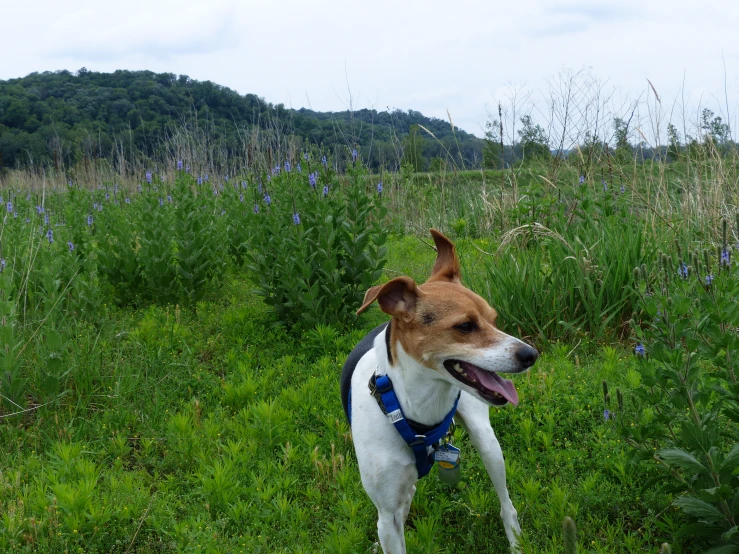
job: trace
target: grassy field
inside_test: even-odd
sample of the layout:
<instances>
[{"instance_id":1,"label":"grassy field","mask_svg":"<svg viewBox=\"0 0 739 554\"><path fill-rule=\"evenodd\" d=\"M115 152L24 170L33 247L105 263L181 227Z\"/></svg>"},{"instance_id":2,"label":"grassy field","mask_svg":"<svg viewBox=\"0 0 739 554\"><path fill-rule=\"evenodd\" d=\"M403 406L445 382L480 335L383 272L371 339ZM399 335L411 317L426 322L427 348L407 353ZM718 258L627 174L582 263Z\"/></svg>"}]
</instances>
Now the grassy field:
<instances>
[{"instance_id":1,"label":"grassy field","mask_svg":"<svg viewBox=\"0 0 739 554\"><path fill-rule=\"evenodd\" d=\"M154 307L138 310L106 308L100 328L78 327L69 363L73 388L52 404L1 425L0 500L3 510L0 540L4 550L51 552L369 552L376 539L375 512L360 484L348 428L339 402L338 377L344 358L364 331L385 318L374 309L354 332L341 335L328 329L295 337L272 325L263 305L239 274L228 275L219 291L190 311ZM605 418L601 379L627 390L640 380L629 355L611 346L584 353L565 345L554 345L529 373L516 379L522 404L493 412L491 418L506 455L510 490L524 530L523 547L526 552L560 552L562 517L572 515L579 524L581 542L591 552L631 552L652 550L675 531L676 514L657 493L634 486L649 475L626 462L623 442ZM457 439L465 455L463 481L453 489L437 481L434 475L420 482L409 519L408 538L410 552L456 552L505 551L507 542L498 516L497 498L481 463L459 430ZM391 240L388 274L402 273L423 280L433 262L434 252L414 237ZM478 252L464 240L460 245L463 266L473 264Z\"/></svg>"},{"instance_id":2,"label":"grassy field","mask_svg":"<svg viewBox=\"0 0 739 554\"><path fill-rule=\"evenodd\" d=\"M642 166L624 167L609 185L592 175L579 184L577 166L568 166L562 186L552 186L545 167L518 168L509 172L370 176L350 165L351 181L322 168L317 186L291 172L272 172L271 180L206 185L183 173L138 187L136 183L47 191L20 177L2 190L10 198L3 223L0 282L0 417L0 550L11 552L376 552L376 511L362 488L339 395L339 376L344 359L363 334L386 318L375 308L355 323L282 325L272 292L283 278L280 306L316 305L321 294L311 283L317 273L348 298L362 293L355 282L340 283L347 270L323 240L370 221L391 232L387 243L375 227L361 262L371 269L387 248L388 261L371 283L407 274L423 282L434 261L427 227L438 226L456 239L466 282L499 309L502 329L532 341L543 353L533 370L516 378L521 405L491 410L491 420L506 455L509 489L522 526L521 551L531 553L563 552L562 519L574 517L582 552L657 552L661 543L670 542L674 552L697 552L704 543L683 529L692 521L675 502L685 490L658 488L669 453L657 449L677 445L687 426L674 432L658 398L648 406L657 373L634 355L635 332L667 319L659 300L687 259L694 289L721 306L734 306L735 291L719 302L719 281L728 272L713 259L735 244L720 220L733 222L736 188L732 171L720 166ZM452 488L431 477L420 481L406 528L409 553L507 551L493 486L461 430L454 439L463 452L463 479ZM716 376L735 346L722 342L737 326L720 320L709 342L722 345L699 367ZM714 480L737 479L727 439L721 448L706 447L706 460L724 464ZM731 418L716 408L702 429L728 438L736 435ZM625 427L667 420L670 437L630 434ZM725 502L730 489L700 484L706 501ZM688 467L669 466L675 478L689 477ZM348 234L344 243L363 242L366 233ZM253 258L254 244L270 256L260 261ZM300 245L311 244L311 255L301 259ZM620 410L617 389L633 413ZM641 460L633 457L634 447L648 450ZM374 221L370 209L387 210Z\"/></svg>"}]
</instances>

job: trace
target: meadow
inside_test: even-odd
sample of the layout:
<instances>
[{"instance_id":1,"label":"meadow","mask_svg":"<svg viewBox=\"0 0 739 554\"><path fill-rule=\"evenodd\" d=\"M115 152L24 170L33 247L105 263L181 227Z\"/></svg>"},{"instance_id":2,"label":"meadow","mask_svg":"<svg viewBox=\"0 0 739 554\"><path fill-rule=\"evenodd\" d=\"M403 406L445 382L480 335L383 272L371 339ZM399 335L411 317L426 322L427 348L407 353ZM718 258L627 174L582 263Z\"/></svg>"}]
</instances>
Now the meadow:
<instances>
[{"instance_id":1,"label":"meadow","mask_svg":"<svg viewBox=\"0 0 739 554\"><path fill-rule=\"evenodd\" d=\"M543 354L532 370L516 379L521 405L491 410L491 420L506 457L509 489L522 526L521 552L563 552L562 519L573 517L581 552L658 552L665 542L676 552L739 553L739 432L739 392L734 361L739 353L736 261L737 156L706 143L673 160L615 163L606 152L585 171L582 156L557 167L553 179L551 162L529 163L498 171L371 174L352 150L335 166L317 152L286 151L278 162L223 168L174 159L119 175L104 170L8 174L0 187L3 211L0 265L0 550L10 552L376 552L376 512L362 488L339 396L339 375L344 359L363 334L386 318L377 308L358 319L353 313L369 285L403 274L424 282L434 261L427 230L436 226L457 241L465 283L498 309L502 329L531 341ZM495 492L481 462L458 429L454 440L463 452L463 479L453 488L431 476L420 481L406 528L410 553L507 551Z\"/></svg>"}]
</instances>

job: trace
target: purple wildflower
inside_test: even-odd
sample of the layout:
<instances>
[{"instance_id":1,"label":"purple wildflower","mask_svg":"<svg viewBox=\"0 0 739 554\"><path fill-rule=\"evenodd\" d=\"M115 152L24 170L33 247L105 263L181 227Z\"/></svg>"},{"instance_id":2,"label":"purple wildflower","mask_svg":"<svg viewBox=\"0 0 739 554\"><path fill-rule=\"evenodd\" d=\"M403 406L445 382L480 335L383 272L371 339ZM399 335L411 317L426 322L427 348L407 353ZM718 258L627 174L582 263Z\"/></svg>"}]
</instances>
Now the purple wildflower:
<instances>
[{"instance_id":1,"label":"purple wildflower","mask_svg":"<svg viewBox=\"0 0 739 554\"><path fill-rule=\"evenodd\" d=\"M1 274L6 267L6 263L5 259L1 258L0 259L0 272Z\"/></svg>"},{"instance_id":2,"label":"purple wildflower","mask_svg":"<svg viewBox=\"0 0 739 554\"><path fill-rule=\"evenodd\" d=\"M309 176L309 183L311 187L315 189L317 181L317 173L310 173Z\"/></svg>"},{"instance_id":3,"label":"purple wildflower","mask_svg":"<svg viewBox=\"0 0 739 554\"><path fill-rule=\"evenodd\" d=\"M186 166L186 170L185 168L186 173L190 174L189 173L191 172L191 168L189 164L187 165Z\"/></svg>"},{"instance_id":4,"label":"purple wildflower","mask_svg":"<svg viewBox=\"0 0 739 554\"><path fill-rule=\"evenodd\" d=\"M622 184L620 187L620 193L623 194L625 193L625 186Z\"/></svg>"},{"instance_id":5,"label":"purple wildflower","mask_svg":"<svg viewBox=\"0 0 739 554\"><path fill-rule=\"evenodd\" d=\"M308 152L304 152L303 155L304 160L307 161L309 160L309 154Z\"/></svg>"},{"instance_id":6,"label":"purple wildflower","mask_svg":"<svg viewBox=\"0 0 739 554\"><path fill-rule=\"evenodd\" d=\"M159 205L160 207L164 205L163 199L160 196L159 201Z\"/></svg>"},{"instance_id":7,"label":"purple wildflower","mask_svg":"<svg viewBox=\"0 0 739 554\"><path fill-rule=\"evenodd\" d=\"M209 175L206 173L204 176L204 181L207 182L209 181Z\"/></svg>"},{"instance_id":8,"label":"purple wildflower","mask_svg":"<svg viewBox=\"0 0 739 554\"><path fill-rule=\"evenodd\" d=\"M377 185L377 191L380 196L383 192L383 186L382 182L379 182Z\"/></svg>"},{"instance_id":9,"label":"purple wildflower","mask_svg":"<svg viewBox=\"0 0 739 554\"><path fill-rule=\"evenodd\" d=\"M118 184L114 184L114 193L117 194L119 189L119 185Z\"/></svg>"},{"instance_id":10,"label":"purple wildflower","mask_svg":"<svg viewBox=\"0 0 739 554\"><path fill-rule=\"evenodd\" d=\"M603 188L605 193L606 192L608 191L608 185L605 179L603 179L602 182Z\"/></svg>"},{"instance_id":11,"label":"purple wildflower","mask_svg":"<svg viewBox=\"0 0 739 554\"><path fill-rule=\"evenodd\" d=\"M172 203L173 199L172 201L172 196L170 195L167 196L168 202L168 203Z\"/></svg>"},{"instance_id":12,"label":"purple wildflower","mask_svg":"<svg viewBox=\"0 0 739 554\"><path fill-rule=\"evenodd\" d=\"M688 277L688 267L686 263L684 262L680 262L679 273L679 274L683 279L687 279Z\"/></svg>"},{"instance_id":13,"label":"purple wildflower","mask_svg":"<svg viewBox=\"0 0 739 554\"><path fill-rule=\"evenodd\" d=\"M731 265L730 264L730 252L728 249L724 248L721 252L721 264L727 266Z\"/></svg>"},{"instance_id":14,"label":"purple wildflower","mask_svg":"<svg viewBox=\"0 0 739 554\"><path fill-rule=\"evenodd\" d=\"M257 189L259 194L262 194L263 187L262 186L261 181L258 185Z\"/></svg>"},{"instance_id":15,"label":"purple wildflower","mask_svg":"<svg viewBox=\"0 0 739 554\"><path fill-rule=\"evenodd\" d=\"M296 169L299 174L302 173L302 168L300 162L298 162L296 166Z\"/></svg>"},{"instance_id":16,"label":"purple wildflower","mask_svg":"<svg viewBox=\"0 0 739 554\"><path fill-rule=\"evenodd\" d=\"M13 213L13 217L16 218L18 217L18 214L15 210Z\"/></svg>"},{"instance_id":17,"label":"purple wildflower","mask_svg":"<svg viewBox=\"0 0 739 554\"><path fill-rule=\"evenodd\" d=\"M183 166L183 162L181 159L177 161L177 170L182 170Z\"/></svg>"},{"instance_id":18,"label":"purple wildflower","mask_svg":"<svg viewBox=\"0 0 739 554\"><path fill-rule=\"evenodd\" d=\"M228 183L229 178L228 175L225 175L224 178L226 183Z\"/></svg>"},{"instance_id":19,"label":"purple wildflower","mask_svg":"<svg viewBox=\"0 0 739 554\"><path fill-rule=\"evenodd\" d=\"M240 202L244 203L244 198L243 194L239 194L239 198Z\"/></svg>"},{"instance_id":20,"label":"purple wildflower","mask_svg":"<svg viewBox=\"0 0 739 554\"><path fill-rule=\"evenodd\" d=\"M604 409L603 416L605 421L608 421L612 416L610 410L606 409Z\"/></svg>"},{"instance_id":21,"label":"purple wildflower","mask_svg":"<svg viewBox=\"0 0 739 554\"><path fill-rule=\"evenodd\" d=\"M125 199L125 203L128 204L132 203L131 202L131 201L129 197L126 197Z\"/></svg>"},{"instance_id":22,"label":"purple wildflower","mask_svg":"<svg viewBox=\"0 0 739 554\"><path fill-rule=\"evenodd\" d=\"M328 165L326 156L323 156L322 159L322 165L325 167L323 168L327 168Z\"/></svg>"},{"instance_id":23,"label":"purple wildflower","mask_svg":"<svg viewBox=\"0 0 739 554\"><path fill-rule=\"evenodd\" d=\"M197 182L198 185L202 185L203 183L203 179L202 177L198 177Z\"/></svg>"},{"instance_id":24,"label":"purple wildflower","mask_svg":"<svg viewBox=\"0 0 739 554\"><path fill-rule=\"evenodd\" d=\"M329 188L328 185L324 185L322 193L323 197L325 197L327 196L329 192Z\"/></svg>"},{"instance_id":25,"label":"purple wildflower","mask_svg":"<svg viewBox=\"0 0 739 554\"><path fill-rule=\"evenodd\" d=\"M271 203L271 198L269 194L265 194L264 197L264 202L269 206Z\"/></svg>"},{"instance_id":26,"label":"purple wildflower","mask_svg":"<svg viewBox=\"0 0 739 554\"><path fill-rule=\"evenodd\" d=\"M48 214L45 214L44 217L44 223L45 225L49 225L49 218Z\"/></svg>"},{"instance_id":27,"label":"purple wildflower","mask_svg":"<svg viewBox=\"0 0 739 554\"><path fill-rule=\"evenodd\" d=\"M257 214L259 213L259 208L258 204L255 204L254 207L254 213Z\"/></svg>"},{"instance_id":28,"label":"purple wildflower","mask_svg":"<svg viewBox=\"0 0 739 554\"><path fill-rule=\"evenodd\" d=\"M68 186L71 187L73 186L73 181L71 180L68 181Z\"/></svg>"},{"instance_id":29,"label":"purple wildflower","mask_svg":"<svg viewBox=\"0 0 739 554\"><path fill-rule=\"evenodd\" d=\"M355 149L353 149L351 154L352 156L352 161L354 162L357 160L358 154L357 150Z\"/></svg>"},{"instance_id":30,"label":"purple wildflower","mask_svg":"<svg viewBox=\"0 0 739 554\"><path fill-rule=\"evenodd\" d=\"M37 210L37 214L40 215L44 213L44 211L45 211L43 206L38 206L37 204L36 208Z\"/></svg>"},{"instance_id":31,"label":"purple wildflower","mask_svg":"<svg viewBox=\"0 0 739 554\"><path fill-rule=\"evenodd\" d=\"M145 176L146 178L147 183L150 184L152 183L152 173L149 171L147 171Z\"/></svg>"},{"instance_id":32,"label":"purple wildflower","mask_svg":"<svg viewBox=\"0 0 739 554\"><path fill-rule=\"evenodd\" d=\"M705 276L705 285L707 286L711 286L714 279L714 276L711 274Z\"/></svg>"},{"instance_id":33,"label":"purple wildflower","mask_svg":"<svg viewBox=\"0 0 739 554\"><path fill-rule=\"evenodd\" d=\"M93 216L92 215L88 215L87 218L87 225L90 226L93 224L94 220Z\"/></svg>"},{"instance_id":34,"label":"purple wildflower","mask_svg":"<svg viewBox=\"0 0 739 554\"><path fill-rule=\"evenodd\" d=\"M70 252L74 251L75 247L74 245L70 240L67 244Z\"/></svg>"},{"instance_id":35,"label":"purple wildflower","mask_svg":"<svg viewBox=\"0 0 739 554\"><path fill-rule=\"evenodd\" d=\"M585 180L584 174L583 176L582 174L579 178L579 184L584 184Z\"/></svg>"},{"instance_id":36,"label":"purple wildflower","mask_svg":"<svg viewBox=\"0 0 739 554\"><path fill-rule=\"evenodd\" d=\"M284 166L285 171L289 173L291 170L291 163L290 165L289 161L285 161Z\"/></svg>"},{"instance_id":37,"label":"purple wildflower","mask_svg":"<svg viewBox=\"0 0 739 554\"><path fill-rule=\"evenodd\" d=\"M242 189L246 190L248 185L247 182L248 181L242 181Z\"/></svg>"},{"instance_id":38,"label":"purple wildflower","mask_svg":"<svg viewBox=\"0 0 739 554\"><path fill-rule=\"evenodd\" d=\"M6 207L7 207L7 211L8 213L13 212L13 206L11 201L8 201Z\"/></svg>"},{"instance_id":39,"label":"purple wildflower","mask_svg":"<svg viewBox=\"0 0 739 554\"><path fill-rule=\"evenodd\" d=\"M99 212L101 212L103 209L103 205L101 204L99 204L97 210Z\"/></svg>"},{"instance_id":40,"label":"purple wildflower","mask_svg":"<svg viewBox=\"0 0 739 554\"><path fill-rule=\"evenodd\" d=\"M109 201L109 199L110 197L108 192L106 192L105 196L105 200L108 201Z\"/></svg>"},{"instance_id":41,"label":"purple wildflower","mask_svg":"<svg viewBox=\"0 0 739 554\"><path fill-rule=\"evenodd\" d=\"M53 231L50 229L49 229L46 234L46 238L47 237L50 244L54 242L53 235Z\"/></svg>"},{"instance_id":42,"label":"purple wildflower","mask_svg":"<svg viewBox=\"0 0 739 554\"><path fill-rule=\"evenodd\" d=\"M292 217L293 222L295 225L299 225L301 222L300 218L299 213L295 212Z\"/></svg>"},{"instance_id":43,"label":"purple wildflower","mask_svg":"<svg viewBox=\"0 0 739 554\"><path fill-rule=\"evenodd\" d=\"M638 343L635 347L635 354L638 356L644 356L645 354L645 349L642 343Z\"/></svg>"}]
</instances>

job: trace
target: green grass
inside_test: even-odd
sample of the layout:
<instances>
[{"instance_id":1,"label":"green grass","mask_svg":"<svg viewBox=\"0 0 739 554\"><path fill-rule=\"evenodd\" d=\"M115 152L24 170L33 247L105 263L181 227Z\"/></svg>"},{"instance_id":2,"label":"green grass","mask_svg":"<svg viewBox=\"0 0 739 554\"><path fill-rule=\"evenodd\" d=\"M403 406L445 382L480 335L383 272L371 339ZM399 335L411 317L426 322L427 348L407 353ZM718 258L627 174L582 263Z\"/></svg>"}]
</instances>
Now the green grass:
<instances>
[{"instance_id":1,"label":"green grass","mask_svg":"<svg viewBox=\"0 0 739 554\"><path fill-rule=\"evenodd\" d=\"M0 549L4 551L59 552L371 552L376 539L376 512L361 486L348 427L339 401L339 373L346 355L367 329L386 319L376 308L360 321L361 328L342 335L322 326L297 338L273 326L261 301L252 293L243 275L231 274L220 288L190 310L150 307L137 310L106 307L99 326L80 325L70 349L64 394L51 404L4 421L0 428ZM516 379L522 402L518 407L491 411L491 419L506 456L510 491L523 528L524 552L562 552L561 523L566 514L576 519L581 549L590 552L656 552L661 542L672 542L676 552L689 546L674 543L673 534L681 520L666 497L638 487L653 474L626 461L625 448L611 421L604 421L601 379L627 392L640 381L631 358L619 349L553 344L529 373ZM463 479L451 489L431 475L419 483L406 530L410 552L504 552L507 545L492 484L461 430L455 439L463 454ZM386 278L402 273L424 281L435 254L414 237L391 240ZM482 256L469 240L458 242L465 272L474 272Z\"/></svg>"}]
</instances>

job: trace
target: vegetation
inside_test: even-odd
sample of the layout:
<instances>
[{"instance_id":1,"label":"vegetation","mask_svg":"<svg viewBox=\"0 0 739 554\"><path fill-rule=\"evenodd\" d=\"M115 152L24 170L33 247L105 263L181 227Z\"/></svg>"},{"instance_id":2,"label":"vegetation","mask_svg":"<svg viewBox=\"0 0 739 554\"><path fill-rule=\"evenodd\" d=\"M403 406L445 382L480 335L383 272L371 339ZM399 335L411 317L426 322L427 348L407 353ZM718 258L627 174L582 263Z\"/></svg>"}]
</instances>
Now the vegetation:
<instances>
[{"instance_id":1,"label":"vegetation","mask_svg":"<svg viewBox=\"0 0 739 554\"><path fill-rule=\"evenodd\" d=\"M107 160L123 171L122 160L141 154L152 157L167 155L172 137L185 121L192 132L206 135L212 149L222 151L223 159L244 154L253 133L265 133L280 149L286 140L294 140L299 146L318 145L328 154L342 155L347 141L363 151L366 163L375 169L396 167L405 137L418 134L420 124L439 140L414 150L413 165L418 170L425 170L433 156L452 157L458 162L478 166L482 150L482 140L452 126L449 122L427 117L416 111L381 112L368 110L322 113L306 109L292 110L281 104L273 105L253 94L241 95L228 88L170 73L158 74L147 71L118 71L109 74L89 71L84 68L75 73L67 71L33 73L23 78L0 81L0 169L51 164L56 168L91 163L100 158Z\"/></svg>"},{"instance_id":2,"label":"vegetation","mask_svg":"<svg viewBox=\"0 0 739 554\"><path fill-rule=\"evenodd\" d=\"M165 153L126 152L113 164L102 158L4 172L0 187L3 212L0 257L0 550L14 552L372 552L376 538L374 509L362 488L338 394L338 372L350 349L385 316L375 309L358 321L352 315L366 286L402 274L425 281L435 253L423 243L431 226L455 237L466 283L498 308L500 327L532 342L543 353L533 370L516 378L521 405L490 412L505 454L509 486L523 529L521 552L737 552L739 389L736 382L739 224L737 220L739 160L729 132L715 116L704 112L690 141L673 126L668 147L643 148L629 140L628 119L614 123L615 142L590 129L573 150L557 146L530 156L533 144L557 136L530 119L513 145L490 139L491 154L525 151L526 155L488 170L463 171L448 157L437 157L434 173L417 172L412 152L434 141L415 132L405 142L400 171L372 173L366 148L337 147L324 158L319 145L253 140L239 153L221 152L186 124L161 143ZM507 546L492 485L463 431L453 437L463 453L463 479L451 488L431 476L419 482L406 530L410 552L506 551Z\"/></svg>"}]
</instances>

